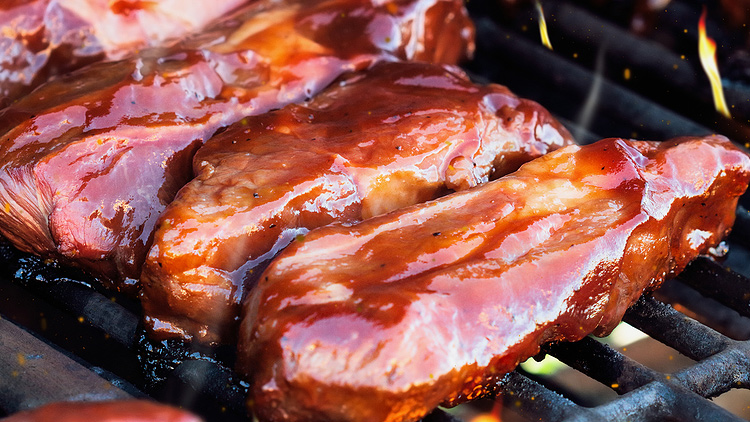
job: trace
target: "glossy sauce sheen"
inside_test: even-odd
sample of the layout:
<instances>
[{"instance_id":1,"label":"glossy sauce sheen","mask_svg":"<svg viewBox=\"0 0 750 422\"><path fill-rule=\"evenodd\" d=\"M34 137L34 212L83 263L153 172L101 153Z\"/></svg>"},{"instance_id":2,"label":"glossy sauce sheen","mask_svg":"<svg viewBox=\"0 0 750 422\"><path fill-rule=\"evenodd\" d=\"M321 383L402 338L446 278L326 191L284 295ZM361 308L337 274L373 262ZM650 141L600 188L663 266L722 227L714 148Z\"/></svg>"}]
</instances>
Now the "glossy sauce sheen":
<instances>
[{"instance_id":1,"label":"glossy sauce sheen","mask_svg":"<svg viewBox=\"0 0 750 422\"><path fill-rule=\"evenodd\" d=\"M46 405L34 410L21 412L1 420L5 422L201 422L202 419L187 412L171 407L144 400L133 401L101 402L63 402Z\"/></svg>"},{"instance_id":2,"label":"glossy sauce sheen","mask_svg":"<svg viewBox=\"0 0 750 422\"><path fill-rule=\"evenodd\" d=\"M219 128L251 115L310 97L346 71L362 69L378 61L400 58L454 63L472 50L473 30L460 0L398 0L379 2L364 0L269 0L256 2L205 32L168 49L148 49L133 59L95 64L42 86L0 113L0 215L0 231L20 249L77 263L126 291L134 292L156 219L190 175L193 152Z\"/></svg>"},{"instance_id":3,"label":"glossy sauce sheen","mask_svg":"<svg viewBox=\"0 0 750 422\"><path fill-rule=\"evenodd\" d=\"M200 29L211 21L250 0L158 0L150 1L120 0L1 0L0 5L0 91L0 108L9 105L12 101L29 92L52 76L66 73L103 58L120 59L138 49L164 43Z\"/></svg>"},{"instance_id":4,"label":"glossy sauce sheen","mask_svg":"<svg viewBox=\"0 0 750 422\"><path fill-rule=\"evenodd\" d=\"M296 237L314 228L336 221L353 222L434 198L448 190L459 190L487 182L492 175L507 174L524 162L572 142L569 133L538 103L516 97L507 88L497 85L481 86L474 84L456 67L416 63L381 63L363 73L348 76L307 103L247 119L208 141L197 153L194 161L197 177L183 188L161 217L143 273L143 303L147 324L155 338L179 338L213 342L235 342L241 301L250 284L257 278L258 268Z\"/></svg>"},{"instance_id":5,"label":"glossy sauce sheen","mask_svg":"<svg viewBox=\"0 0 750 422\"><path fill-rule=\"evenodd\" d=\"M602 335L614 328L630 305L644 292L682 269L692 259L718 243L733 225L737 198L745 191L750 177L750 159L724 137L683 138L661 144L610 139L587 146L569 146L525 164L517 172L484 185L352 225L334 224L314 230L288 247L271 264L245 302L238 352L238 370L252 379L250 403L262 421L408 421L418 419L439 404L451 405L482 395L495 379L538 352L541 343L559 340L575 341L591 333Z\"/></svg>"}]
</instances>

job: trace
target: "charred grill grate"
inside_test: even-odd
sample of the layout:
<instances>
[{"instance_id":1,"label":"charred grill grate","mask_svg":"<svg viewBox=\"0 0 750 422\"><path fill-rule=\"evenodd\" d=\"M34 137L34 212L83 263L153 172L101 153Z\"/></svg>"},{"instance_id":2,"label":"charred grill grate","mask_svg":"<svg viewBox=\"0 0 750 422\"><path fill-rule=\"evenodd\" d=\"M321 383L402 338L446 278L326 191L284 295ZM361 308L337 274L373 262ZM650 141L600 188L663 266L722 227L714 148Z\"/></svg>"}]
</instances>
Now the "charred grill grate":
<instances>
[{"instance_id":1,"label":"charred grill grate","mask_svg":"<svg viewBox=\"0 0 750 422\"><path fill-rule=\"evenodd\" d=\"M21 325L35 336L14 335L19 341L0 341L0 368L0 409L9 413L54 398L112 393L98 381L103 377L117 392L130 396L149 395L163 401L194 408L209 420L248 421L244 414L246 386L231 370L232 351L187 350L174 344L152 344L145 339L139 327L139 304L100 289L80 273L31 257L0 243L0 333L12 333ZM537 43L531 9L521 11L512 22L496 15L493 1L471 0L478 31L478 57L467 68L480 78L503 83L520 95L535 99L567 121L583 122L585 127L570 126L584 143L605 135L662 139L685 134L703 134L718 131L743 142L750 140L750 128L737 122L750 120L749 101L732 110L742 117L731 120L720 118L710 108L710 93L705 87L695 88L702 75L684 63L677 50L635 35L572 1L545 2L554 43L563 52L550 52ZM580 405L554 384L519 370L508 375L499 386L497 400L531 420L559 421L630 420L740 420L708 399L735 388L750 389L750 342L731 339L732 327L712 328L647 295L628 311L625 321L697 362L670 375L656 371L591 338L576 343L552 344L543 351L617 392L616 399L594 407ZM712 305L693 311L703 321L722 325L714 315L731 309L750 318L750 282L747 265L733 272L750 249L750 214L741 207L730 242L730 257L723 265L702 257L656 294L666 302L688 301L697 295L716 299ZM82 380L83 389L63 392L69 386L54 383L42 393L32 381L39 369ZM683 0L670 3L669 12L683 20L692 19L703 2ZM750 98L750 87L742 82L731 83L728 98ZM616 77L624 65L643 78L626 85ZM453 415L439 409L424 420L436 422L458 421ZM732 321L750 333L750 323L739 317ZM580 60L564 57L580 47ZM53 360L53 366L36 365L36 360ZM693 23L684 23L670 28L679 32ZM633 2L611 1L612 5L625 5ZM43 356L34 350L47 347ZM153 382L164 375L167 381ZM143 374L144 363L150 374Z\"/></svg>"},{"instance_id":2,"label":"charred grill grate","mask_svg":"<svg viewBox=\"0 0 750 422\"><path fill-rule=\"evenodd\" d=\"M612 136L663 139L684 135L720 132L742 143L750 141L750 128L741 122L750 122L750 85L745 81L723 81L735 120L725 119L713 111L710 90L697 58L697 21L704 3L717 11L719 2L673 1L657 16L660 29L648 37L638 37L620 23L582 7L583 1L545 1L544 6L555 52L551 52L539 42L534 8L521 9L513 19L497 14L491 2L471 2L477 25L477 58L468 67L476 74L506 84L520 95L534 98L562 118L585 125L570 127L581 142ZM553 382L517 370L508 376L498 398L506 408L519 409L524 419L549 421L718 420L743 420L705 399L715 397L735 388L750 388L750 342L733 340L726 333L746 332L750 322L736 315L731 320L743 328L721 327L725 335L653 298L644 297L626 313L624 321L697 362L672 374L658 372L591 338L576 343L556 344L544 348L547 353L618 393L614 400L594 407L583 406L553 390L563 390ZM750 279L728 268L737 265L742 273L748 274L747 257L749 213L741 206L730 242L730 256L724 266L704 257L695 261L674 281L670 281L657 294L664 300L675 303L703 296L717 300L697 311L700 320L722 324L715 315L734 311L745 317L750 316ZM710 33L724 46L739 44L716 24ZM626 9L635 2L614 1L609 4ZM625 70L638 77L624 78Z\"/></svg>"},{"instance_id":3,"label":"charred grill grate","mask_svg":"<svg viewBox=\"0 0 750 422\"><path fill-rule=\"evenodd\" d=\"M508 406L522 407L525 413L537 420L593 421L604 420L616 421L651 420L708 421L721 420L726 421L743 420L705 399L717 396L735 388L748 388L750 384L750 342L733 340L651 297L644 297L627 312L625 321L698 362L694 365L672 374L664 374L648 368L617 351L591 338L587 338L577 343L550 345L548 352L567 364L615 390L620 396L611 402L591 408L581 406L519 373L509 376L502 395ZM727 273L733 278L741 278L746 284L749 280L734 273ZM694 265L688 272L692 274L697 271Z\"/></svg>"}]
</instances>

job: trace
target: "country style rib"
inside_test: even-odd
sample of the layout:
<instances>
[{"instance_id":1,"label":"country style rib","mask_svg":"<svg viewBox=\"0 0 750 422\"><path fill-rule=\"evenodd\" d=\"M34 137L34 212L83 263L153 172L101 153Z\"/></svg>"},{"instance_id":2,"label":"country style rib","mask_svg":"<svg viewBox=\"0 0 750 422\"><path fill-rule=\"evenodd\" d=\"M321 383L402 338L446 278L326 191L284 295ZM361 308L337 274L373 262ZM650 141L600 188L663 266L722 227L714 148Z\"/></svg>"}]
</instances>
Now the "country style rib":
<instances>
[{"instance_id":1,"label":"country style rib","mask_svg":"<svg viewBox=\"0 0 750 422\"><path fill-rule=\"evenodd\" d=\"M196 178L183 188L161 217L143 273L143 303L146 324L155 339L176 338L206 342L235 342L241 301L266 262L294 238L314 228L336 221L353 222L437 197L448 191L471 187L518 168L521 163L572 142L569 133L539 104L517 97L500 85L478 86L456 68L427 63L382 63L363 73L348 76L306 104L296 105L243 121L205 143L194 159Z\"/></svg>"},{"instance_id":2,"label":"country style rib","mask_svg":"<svg viewBox=\"0 0 750 422\"><path fill-rule=\"evenodd\" d=\"M183 410L154 402L145 400L123 400L121 401L55 402L30 410L19 412L2 419L3 422L202 422L203 419Z\"/></svg>"},{"instance_id":3,"label":"country style rib","mask_svg":"<svg viewBox=\"0 0 750 422\"><path fill-rule=\"evenodd\" d=\"M362 69L382 60L409 59L454 63L472 49L473 32L461 0L264 0L252 4L208 30L171 48L143 50L136 58L115 62L98 63L47 84L0 112L0 232L22 250L66 260L80 265L125 291L134 293L156 218L191 175L192 155L216 130L249 115L258 114L312 96L344 72Z\"/></svg>"},{"instance_id":4,"label":"country style rib","mask_svg":"<svg viewBox=\"0 0 750 422\"><path fill-rule=\"evenodd\" d=\"M689 261L718 243L733 225L737 199L746 189L750 175L750 159L724 137L684 138L662 143L610 139L586 146L567 146L524 165L517 172L485 185L354 224L333 224L313 231L289 245L270 265L245 303L238 352L238 370L252 379L249 403L262 421L413 421L439 404L450 405L482 395L493 381L539 350L541 343L560 340L575 341L591 333L599 335L609 332L642 293L682 270Z\"/></svg>"},{"instance_id":5,"label":"country style rib","mask_svg":"<svg viewBox=\"0 0 750 422\"><path fill-rule=\"evenodd\" d=\"M0 3L0 109L55 75L66 73L102 59L121 59L139 49L171 42L200 29L215 19L251 0L152 0L148 1L114 0L5 0Z\"/></svg>"}]
</instances>

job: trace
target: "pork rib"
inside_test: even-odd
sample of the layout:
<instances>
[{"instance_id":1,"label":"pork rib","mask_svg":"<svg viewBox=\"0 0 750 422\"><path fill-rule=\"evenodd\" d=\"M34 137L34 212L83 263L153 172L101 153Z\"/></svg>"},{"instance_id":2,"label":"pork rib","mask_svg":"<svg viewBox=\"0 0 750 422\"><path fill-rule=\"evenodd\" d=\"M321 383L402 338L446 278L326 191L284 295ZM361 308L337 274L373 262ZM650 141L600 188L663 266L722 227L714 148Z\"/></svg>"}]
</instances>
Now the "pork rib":
<instances>
[{"instance_id":1,"label":"pork rib","mask_svg":"<svg viewBox=\"0 0 750 422\"><path fill-rule=\"evenodd\" d=\"M334 224L318 229L295 241L272 262L245 303L238 352L238 370L251 378L251 408L264 421L408 421L417 419L439 404L450 405L482 395L492 381L538 351L541 343L558 340L575 341L591 333L606 334L619 322L627 307L644 292L682 269L692 259L718 243L733 224L738 196L746 189L750 175L750 158L724 138L717 136L656 143L608 139L585 147L569 146L525 164L518 171L497 181L352 225Z\"/></svg>"},{"instance_id":2,"label":"pork rib","mask_svg":"<svg viewBox=\"0 0 750 422\"><path fill-rule=\"evenodd\" d=\"M218 129L249 115L261 113L313 95L344 72L365 68L379 60L410 59L455 62L472 49L472 29L461 0L265 0L254 3L204 33L168 49L150 49L131 59L96 64L42 86L0 113L0 231L20 249L77 263L126 291L134 291L156 218L191 175L191 158L198 146Z\"/></svg>"},{"instance_id":3,"label":"pork rib","mask_svg":"<svg viewBox=\"0 0 750 422\"><path fill-rule=\"evenodd\" d=\"M568 132L537 103L517 97L499 85L480 86L472 83L459 69L447 66L400 62L382 63L365 72L349 76L308 103L248 119L209 140L195 156L196 178L184 187L160 218L142 278L145 320L155 339L177 338L207 342L235 342L242 297L257 276L259 267L299 234L334 221L352 222L434 198L448 189L462 189L486 182L491 175L512 172L522 163L572 141Z\"/></svg>"},{"instance_id":4,"label":"pork rib","mask_svg":"<svg viewBox=\"0 0 750 422\"><path fill-rule=\"evenodd\" d=\"M102 59L121 59L141 48L166 44L200 29L215 19L250 0L153 0L147 2L99 0L4 0L0 5L0 109L55 75L66 73Z\"/></svg>"},{"instance_id":5,"label":"pork rib","mask_svg":"<svg viewBox=\"0 0 750 422\"><path fill-rule=\"evenodd\" d=\"M4 422L81 422L85 421L96 422L202 422L202 419L186 411L172 407L145 400L122 400L120 401L97 401L79 402L71 401L50 403L32 410L22 411L3 419Z\"/></svg>"}]
</instances>

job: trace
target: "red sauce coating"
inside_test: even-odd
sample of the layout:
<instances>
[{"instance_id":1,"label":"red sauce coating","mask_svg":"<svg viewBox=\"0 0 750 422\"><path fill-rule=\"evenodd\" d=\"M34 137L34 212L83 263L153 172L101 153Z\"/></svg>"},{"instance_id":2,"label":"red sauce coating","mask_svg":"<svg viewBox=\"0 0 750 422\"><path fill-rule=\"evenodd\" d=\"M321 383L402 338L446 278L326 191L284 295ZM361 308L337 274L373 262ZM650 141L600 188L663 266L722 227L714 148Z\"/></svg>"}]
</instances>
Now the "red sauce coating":
<instances>
[{"instance_id":1,"label":"red sauce coating","mask_svg":"<svg viewBox=\"0 0 750 422\"><path fill-rule=\"evenodd\" d=\"M180 0L129 1L93 0L3 0L0 5L0 108L4 107L55 75L64 74L104 58L118 59L140 48L163 44L200 29L213 20L250 0L192 0L188 2Z\"/></svg>"},{"instance_id":2,"label":"red sauce coating","mask_svg":"<svg viewBox=\"0 0 750 422\"><path fill-rule=\"evenodd\" d=\"M20 412L3 419L3 422L201 422L202 419L187 412L175 408L144 400L132 400L130 401L102 402L62 402L49 404L33 410Z\"/></svg>"},{"instance_id":3,"label":"red sauce coating","mask_svg":"<svg viewBox=\"0 0 750 422\"><path fill-rule=\"evenodd\" d=\"M418 419L439 404L451 405L482 395L495 379L538 352L541 343L559 340L575 341L591 333L602 335L611 330L640 295L681 270L692 259L718 243L732 227L738 197L745 191L750 177L750 158L725 138L718 136L657 143L610 139L586 146L568 146L525 164L517 172L487 184L354 224L334 224L311 231L305 238L294 242L272 262L244 303L236 369L251 378L251 407L262 421L409 421Z\"/></svg>"},{"instance_id":4,"label":"red sauce coating","mask_svg":"<svg viewBox=\"0 0 750 422\"><path fill-rule=\"evenodd\" d=\"M196 154L194 164L197 177L184 187L162 215L142 275L144 318L155 339L177 338L207 342L235 342L241 300L265 263L297 235L334 221L353 222L434 198L450 190L463 189L487 182L491 176L512 172L522 163L572 142L570 135L544 108L532 101L518 98L502 85L476 86L456 67L416 63L380 63L364 73L347 76L309 102L244 120L208 141Z\"/></svg>"},{"instance_id":5,"label":"red sauce coating","mask_svg":"<svg viewBox=\"0 0 750 422\"><path fill-rule=\"evenodd\" d=\"M408 59L455 62L472 50L472 27L460 0L394 0L390 1L348 0L269 0L256 2L203 33L167 49L149 49L132 58L115 62L98 63L47 84L0 112L0 232L22 250L63 259L82 266L124 291L134 292L156 219L191 174L191 158L198 146L220 128L249 115L258 114L312 96L344 72L365 68L380 60Z\"/></svg>"}]
</instances>

